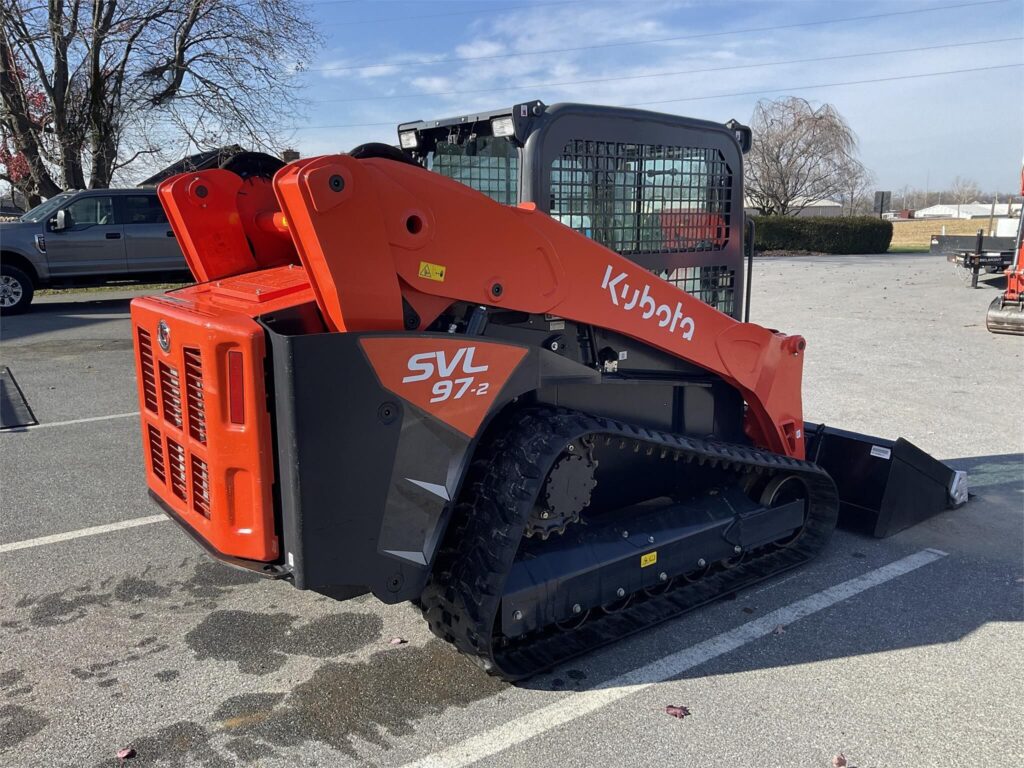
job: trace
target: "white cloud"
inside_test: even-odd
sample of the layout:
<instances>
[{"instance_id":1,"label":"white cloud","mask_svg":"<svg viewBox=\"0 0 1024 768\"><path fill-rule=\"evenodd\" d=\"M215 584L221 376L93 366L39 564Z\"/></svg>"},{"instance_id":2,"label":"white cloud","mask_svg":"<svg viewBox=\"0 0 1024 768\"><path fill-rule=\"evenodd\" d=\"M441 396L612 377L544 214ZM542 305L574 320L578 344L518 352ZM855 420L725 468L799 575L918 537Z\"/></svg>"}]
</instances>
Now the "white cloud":
<instances>
[{"instance_id":1,"label":"white cloud","mask_svg":"<svg viewBox=\"0 0 1024 768\"><path fill-rule=\"evenodd\" d=\"M314 123L335 124L382 122L464 113L538 97L547 102L578 101L615 105L681 99L647 108L719 121L750 118L758 94L702 99L696 97L763 92L768 96L790 94L834 104L860 135L863 158L883 186L946 184L956 175L975 177L985 187L1010 188L1022 154L1021 135L1009 127L1024 124L1021 69L790 91L801 86L987 66L1022 60L1020 42L781 65L774 63L1015 35L1023 27L997 8L928 13L847 24L823 25L740 34L692 37L725 30L794 24L793 5L743 4L726 22L715 19L714 6L699 3L680 11L675 2L645 2L526 8L476 19L445 49L432 49L425 34L416 49L362 60L337 59L333 66L384 65L374 69L326 71L319 74L347 90L338 96L359 97L423 93L423 98L353 102L340 109L326 102ZM332 144L337 149L373 138L391 140L393 128L332 129L316 139L313 131L302 132L310 147ZM838 17L871 13L860 6L833 4L822 15ZM686 39L630 46L592 47L623 41L676 37ZM432 65L432 59L499 57ZM971 112L987 116L966 126L961 117ZM621 79L668 72L683 74ZM892 11L892 6L877 5L877 13Z\"/></svg>"},{"instance_id":2,"label":"white cloud","mask_svg":"<svg viewBox=\"0 0 1024 768\"><path fill-rule=\"evenodd\" d=\"M450 78L434 76L432 77L415 77L409 82L413 88L431 93L445 92L453 89L455 85Z\"/></svg>"},{"instance_id":3,"label":"white cloud","mask_svg":"<svg viewBox=\"0 0 1024 768\"><path fill-rule=\"evenodd\" d=\"M492 40L487 40L479 39L455 47L455 56L462 58L482 57L498 55L503 53L507 50L503 44Z\"/></svg>"}]
</instances>

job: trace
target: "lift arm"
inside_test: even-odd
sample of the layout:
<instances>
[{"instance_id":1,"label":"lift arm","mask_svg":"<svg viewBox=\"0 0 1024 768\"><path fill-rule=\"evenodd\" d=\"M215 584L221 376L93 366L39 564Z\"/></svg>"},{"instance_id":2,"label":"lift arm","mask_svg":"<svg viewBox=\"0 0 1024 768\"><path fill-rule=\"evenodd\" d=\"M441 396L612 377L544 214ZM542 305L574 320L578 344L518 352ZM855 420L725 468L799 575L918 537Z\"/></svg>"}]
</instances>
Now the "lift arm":
<instances>
[{"instance_id":1,"label":"lift arm","mask_svg":"<svg viewBox=\"0 0 1024 768\"><path fill-rule=\"evenodd\" d=\"M738 389L748 404L747 432L757 446L800 459L804 456L801 386L804 340L732 318L528 205L506 207L457 182L412 165L381 158L356 159L347 155L330 155L295 162L277 172L272 185L281 210L238 211L237 193L211 171L171 179L160 191L176 229L187 227L193 238L215 239L214 228L230 226L232 240L217 251L194 249L189 262L216 259L233 268L249 259L244 233L286 228L307 273L326 323L332 331L411 330L427 326L452 303L462 301L530 313L544 313L619 332L713 372ZM196 274L208 277L224 270L210 263ZM414 329L408 324L404 303L420 318ZM265 260L254 254L256 263L285 261L278 250Z\"/></svg>"}]
</instances>

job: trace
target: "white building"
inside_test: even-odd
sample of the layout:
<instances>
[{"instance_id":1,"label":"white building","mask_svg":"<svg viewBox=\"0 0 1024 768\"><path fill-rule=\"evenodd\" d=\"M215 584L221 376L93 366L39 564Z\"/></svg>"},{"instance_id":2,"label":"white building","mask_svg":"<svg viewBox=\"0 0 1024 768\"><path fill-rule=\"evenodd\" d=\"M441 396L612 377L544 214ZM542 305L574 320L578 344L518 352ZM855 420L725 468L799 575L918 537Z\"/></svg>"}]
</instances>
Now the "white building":
<instances>
[{"instance_id":1,"label":"white building","mask_svg":"<svg viewBox=\"0 0 1024 768\"><path fill-rule=\"evenodd\" d=\"M820 200L807 204L800 212L794 215L802 218L819 217L837 217L842 215L843 211L843 207L841 203L830 200ZM748 198L745 202L745 213L748 215L759 215L758 209ZM794 208L800 204L800 199L793 201Z\"/></svg>"},{"instance_id":2,"label":"white building","mask_svg":"<svg viewBox=\"0 0 1024 768\"><path fill-rule=\"evenodd\" d=\"M1019 215L1022 207L1020 203L996 203L993 207L992 203L975 202L960 204L940 204L914 211L914 218L921 219L930 219L949 218L964 219L987 218L991 216L1000 217L1015 216Z\"/></svg>"}]
</instances>

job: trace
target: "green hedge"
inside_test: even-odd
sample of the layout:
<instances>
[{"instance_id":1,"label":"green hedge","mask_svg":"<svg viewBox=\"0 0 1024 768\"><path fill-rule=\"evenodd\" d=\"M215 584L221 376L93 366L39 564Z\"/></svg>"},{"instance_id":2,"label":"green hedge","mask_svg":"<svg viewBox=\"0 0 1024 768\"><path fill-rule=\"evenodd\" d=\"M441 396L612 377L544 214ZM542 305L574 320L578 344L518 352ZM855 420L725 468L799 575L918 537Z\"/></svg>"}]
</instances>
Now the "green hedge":
<instances>
[{"instance_id":1,"label":"green hedge","mask_svg":"<svg viewBox=\"0 0 1024 768\"><path fill-rule=\"evenodd\" d=\"M756 216L755 220L755 251L794 250L843 254L860 254L885 253L888 249L894 231L891 222L872 217L837 217L807 218L787 216Z\"/></svg>"}]
</instances>

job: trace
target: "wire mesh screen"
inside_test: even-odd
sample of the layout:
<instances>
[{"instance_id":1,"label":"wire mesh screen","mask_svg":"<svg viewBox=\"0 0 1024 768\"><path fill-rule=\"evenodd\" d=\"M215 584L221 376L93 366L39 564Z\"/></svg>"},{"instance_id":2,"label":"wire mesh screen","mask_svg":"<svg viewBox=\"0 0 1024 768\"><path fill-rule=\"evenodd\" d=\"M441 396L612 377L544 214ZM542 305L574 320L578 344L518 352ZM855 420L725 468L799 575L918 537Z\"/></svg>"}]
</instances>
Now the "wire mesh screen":
<instances>
[{"instance_id":1,"label":"wire mesh screen","mask_svg":"<svg viewBox=\"0 0 1024 768\"><path fill-rule=\"evenodd\" d=\"M506 138L480 137L462 143L445 142L439 141L428 159L429 169L460 182L505 205L516 205L518 201L518 151Z\"/></svg>"},{"instance_id":2,"label":"wire mesh screen","mask_svg":"<svg viewBox=\"0 0 1024 768\"><path fill-rule=\"evenodd\" d=\"M650 253L669 253L722 250L729 239L732 172L718 150L705 148L577 140L570 140L552 164L550 181L551 215L564 223L623 255Z\"/></svg>"},{"instance_id":3,"label":"wire mesh screen","mask_svg":"<svg viewBox=\"0 0 1024 768\"><path fill-rule=\"evenodd\" d=\"M732 315L735 309L735 271L725 266L714 266L679 268L669 273L665 280L724 313Z\"/></svg>"}]
</instances>

